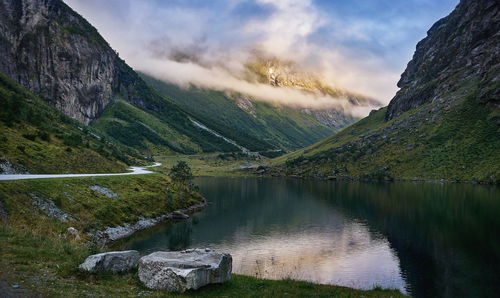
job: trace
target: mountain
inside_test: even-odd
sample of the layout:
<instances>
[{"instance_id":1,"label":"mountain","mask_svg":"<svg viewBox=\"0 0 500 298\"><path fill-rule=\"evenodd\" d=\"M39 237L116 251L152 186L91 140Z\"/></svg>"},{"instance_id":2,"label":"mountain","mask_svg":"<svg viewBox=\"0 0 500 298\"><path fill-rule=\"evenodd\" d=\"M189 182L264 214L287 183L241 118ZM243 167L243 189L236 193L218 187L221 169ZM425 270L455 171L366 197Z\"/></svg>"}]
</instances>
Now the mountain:
<instances>
[{"instance_id":1,"label":"mountain","mask_svg":"<svg viewBox=\"0 0 500 298\"><path fill-rule=\"evenodd\" d=\"M275 106L266 102L252 100L250 97L242 94L205 89L194 87L184 88L158 80L145 74L141 74L142 78L151 86L155 88L162 94L178 103L183 109L187 110L205 123L211 123L216 130L246 146L251 142L260 141L264 150L282 149L287 151L294 150L307 146L331 135L354 120L351 116L348 121L342 122L340 118L337 125L328 125L319 121L313 116L296 109L284 106Z\"/></svg>"},{"instance_id":2,"label":"mountain","mask_svg":"<svg viewBox=\"0 0 500 298\"><path fill-rule=\"evenodd\" d=\"M217 126L217 130L241 143L250 137L285 151L294 150L310 145L332 134L353 123L359 119L351 115L350 111L346 111L344 107L318 107L312 108L296 107L289 105L272 103L256 99L249 95L231 91L218 91L208 87L200 88L192 85L184 88L155 78L145 73L140 73L143 79L163 95L171 99L177 103L184 109L213 126ZM239 74L239 79L255 84L268 85L278 88L292 89L310 95L330 96L333 102L337 97L345 100L347 105L355 107L381 107L380 103L367 97L340 89L334 88L323 82L319 76L305 72L298 64L291 61L283 61L277 58L270 58L255 54L245 65L244 75Z\"/></svg>"},{"instance_id":3,"label":"mountain","mask_svg":"<svg viewBox=\"0 0 500 298\"><path fill-rule=\"evenodd\" d=\"M176 152L191 153L222 151L240 151L238 147L194 124L192 120L201 122L170 99L166 98L147 85L132 68L127 65L91 25L83 18L60 0L0 0L0 70L32 92L70 117L97 129L107 138L128 151L133 150L136 155L167 154ZM268 145L261 146L257 140L257 149L267 149ZM206 127L211 128L209 123L204 123Z\"/></svg>"},{"instance_id":4,"label":"mountain","mask_svg":"<svg viewBox=\"0 0 500 298\"><path fill-rule=\"evenodd\" d=\"M85 126L68 117L28 91L0 71L0 173L77 173L124 172L127 164L135 163L139 158L119 148L108 141L91 128Z\"/></svg>"},{"instance_id":5,"label":"mountain","mask_svg":"<svg viewBox=\"0 0 500 298\"><path fill-rule=\"evenodd\" d=\"M255 57L246 63L247 79L251 81L278 87L292 88L313 94L319 94L336 98L344 98L351 105L355 107L368 106L379 107L382 105L378 101L354 92L338 88L333 87L324 81L321 76L304 71L298 64L292 61L284 61L274 57L267 57L255 53ZM326 120L324 116L325 112L333 114L330 120L333 122L325 121L323 122L329 126L338 128L345 124L354 122L348 112L340 108L327 108L309 109L313 114L317 113L318 121Z\"/></svg>"},{"instance_id":6,"label":"mountain","mask_svg":"<svg viewBox=\"0 0 500 298\"><path fill-rule=\"evenodd\" d=\"M387 107L374 111L366 118L335 135L304 149L276 159L270 163L269 173L275 175L291 175L312 177L361 179L450 180L498 183L500 178L500 82L500 6L497 0L462 0L452 13L439 21L429 30L426 38L418 43L414 57L409 63L398 84L401 89Z\"/></svg>"}]
</instances>

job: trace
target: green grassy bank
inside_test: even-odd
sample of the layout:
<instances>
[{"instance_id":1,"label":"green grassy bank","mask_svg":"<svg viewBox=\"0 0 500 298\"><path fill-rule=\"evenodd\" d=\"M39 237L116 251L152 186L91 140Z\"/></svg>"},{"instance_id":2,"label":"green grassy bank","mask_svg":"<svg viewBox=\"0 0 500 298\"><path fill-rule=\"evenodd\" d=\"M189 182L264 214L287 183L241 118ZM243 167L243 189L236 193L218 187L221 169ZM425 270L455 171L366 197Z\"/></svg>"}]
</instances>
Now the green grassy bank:
<instances>
[{"instance_id":1,"label":"green grassy bank","mask_svg":"<svg viewBox=\"0 0 500 298\"><path fill-rule=\"evenodd\" d=\"M80 271L77 267L89 255L107 250L100 247L86 233L94 230L136 221L140 216L151 217L199 202L202 198L194 192L184 196L168 183L167 178L159 173L150 175L11 181L0 182L0 287L0 292L25 296L83 296L87 295L108 296L131 296L146 295L155 297L168 295L163 292L150 290L142 286L135 272L117 275L107 274L90 274ZM401 296L400 292L377 289L370 291L361 291L343 287L329 286L289 280L277 281L262 280L233 274L233 279L226 284L211 286L177 296L225 296L229 297L252 296L256 297L269 296L286 296L393 297ZM38 207L33 205L34 197L51 202L61 211L69 215L69 220L65 222L50 217ZM70 226L79 230L80 240L67 231ZM11 286L15 284L20 285L16 290Z\"/></svg>"},{"instance_id":2,"label":"green grassy bank","mask_svg":"<svg viewBox=\"0 0 500 298\"><path fill-rule=\"evenodd\" d=\"M190 291L181 295L173 295L158 291L150 290L142 286L135 271L120 275L105 274L90 274L79 271L76 267L91 253L96 253L90 245L72 242L66 239L55 238L50 236L43 236L18 228L1 225L0 230L0 240L2 244L0 251L0 266L5 269L0 272L0 280L3 280L5 285L10 286L15 284L19 285L19 290L7 289L12 292L30 296L39 295L50 297L67 296L83 296L87 295L113 297L129 297L141 295L156 297L164 296L185 297L199 296L216 297L268 297L275 296L308 297L312 296L359 297L403 297L398 291L377 289L369 291L356 290L344 287L321 285L305 282L289 280L273 281L238 275L233 275L232 280L224 284L208 286L195 291Z\"/></svg>"}]
</instances>

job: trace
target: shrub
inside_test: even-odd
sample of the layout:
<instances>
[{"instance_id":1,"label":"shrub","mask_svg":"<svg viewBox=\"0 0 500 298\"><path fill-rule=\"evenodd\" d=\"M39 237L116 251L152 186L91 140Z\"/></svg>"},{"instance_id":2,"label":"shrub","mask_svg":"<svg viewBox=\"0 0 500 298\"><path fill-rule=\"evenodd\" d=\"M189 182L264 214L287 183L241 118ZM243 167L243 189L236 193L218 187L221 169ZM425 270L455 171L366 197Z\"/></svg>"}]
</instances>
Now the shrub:
<instances>
[{"instance_id":1,"label":"shrub","mask_svg":"<svg viewBox=\"0 0 500 298\"><path fill-rule=\"evenodd\" d=\"M42 140L48 142L50 142L51 138L50 140L50 134L44 131L39 131L38 133L38 137Z\"/></svg>"},{"instance_id":2,"label":"shrub","mask_svg":"<svg viewBox=\"0 0 500 298\"><path fill-rule=\"evenodd\" d=\"M83 144L83 141L80 135L76 134L72 134L70 135L64 136L63 140L63 144L67 146L75 147L80 146Z\"/></svg>"},{"instance_id":3,"label":"shrub","mask_svg":"<svg viewBox=\"0 0 500 298\"><path fill-rule=\"evenodd\" d=\"M35 140L37 135L36 134L26 133L21 135L23 136L23 137L29 140L33 141Z\"/></svg>"},{"instance_id":4,"label":"shrub","mask_svg":"<svg viewBox=\"0 0 500 298\"><path fill-rule=\"evenodd\" d=\"M169 176L170 176L174 183L187 186L190 185L194 177L192 173L191 169L188 164L184 161L178 161L176 165L171 168Z\"/></svg>"}]
</instances>

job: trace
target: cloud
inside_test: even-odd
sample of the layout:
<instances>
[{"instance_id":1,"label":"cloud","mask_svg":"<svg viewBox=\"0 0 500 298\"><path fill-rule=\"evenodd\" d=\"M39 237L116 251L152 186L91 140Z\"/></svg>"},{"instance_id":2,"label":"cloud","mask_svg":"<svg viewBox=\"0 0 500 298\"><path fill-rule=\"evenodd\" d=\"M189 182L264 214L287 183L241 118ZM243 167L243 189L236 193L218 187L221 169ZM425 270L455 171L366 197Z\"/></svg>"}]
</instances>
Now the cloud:
<instances>
[{"instance_id":1,"label":"cloud","mask_svg":"<svg viewBox=\"0 0 500 298\"><path fill-rule=\"evenodd\" d=\"M235 77L229 73L226 69L217 67L207 68L191 62L187 63L182 63L170 60L155 61L144 59L141 69L146 73L154 76L159 79L177 84L181 86L187 87L191 84L204 88L208 88L223 91L227 91L244 94L258 100L262 100L276 104L300 108L320 109L333 108L340 110L358 117L366 116L374 107L372 106L352 106L346 98L339 97L335 98L321 94L310 93L290 88L276 88L269 85L252 83Z\"/></svg>"},{"instance_id":2,"label":"cloud","mask_svg":"<svg viewBox=\"0 0 500 298\"><path fill-rule=\"evenodd\" d=\"M329 85L369 96L387 104L397 90L396 83L405 65L401 62L394 66L394 61L411 54L390 53L389 48L402 48L397 39L405 34L408 25L400 19L384 23L369 16L351 15L344 16L334 11L328 11L328 2L308 0L194 0L190 1L174 0L161 1L157 0L66 0L66 2L90 21L130 65L157 78L183 86L194 85L205 88L244 93L259 100L298 107L322 108L329 107L343 109L358 116L365 116L372 107L352 108L346 99L308 93L288 88L276 88L263 84L250 83L242 79L246 64L256 51L285 60L293 60L306 71L323 78Z\"/></svg>"}]
</instances>

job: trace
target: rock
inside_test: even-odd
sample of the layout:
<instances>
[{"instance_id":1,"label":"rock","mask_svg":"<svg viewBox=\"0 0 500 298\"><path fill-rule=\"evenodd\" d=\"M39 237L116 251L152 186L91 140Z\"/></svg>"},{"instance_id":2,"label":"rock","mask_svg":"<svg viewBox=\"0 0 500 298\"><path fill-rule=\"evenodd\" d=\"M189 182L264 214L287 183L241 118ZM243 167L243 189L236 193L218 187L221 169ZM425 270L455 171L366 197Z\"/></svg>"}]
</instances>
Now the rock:
<instances>
[{"instance_id":1,"label":"rock","mask_svg":"<svg viewBox=\"0 0 500 298\"><path fill-rule=\"evenodd\" d=\"M32 92L64 113L82 123L87 124L96 119L117 94L133 103L142 106L150 99L143 95L145 84L139 77L118 55L87 21L60 0L17 0L15 1L0 1L0 70Z\"/></svg>"},{"instance_id":2,"label":"rock","mask_svg":"<svg viewBox=\"0 0 500 298\"><path fill-rule=\"evenodd\" d=\"M109 227L102 231L99 231L94 234L90 234L89 236L95 236L102 245L105 245L113 241L123 238L127 237L138 231L154 226L158 224L167 220L174 219L174 212L153 218L145 219L147 218L142 218L137 222L132 224L126 223L122 226L113 227ZM177 210L179 212L183 214L196 212L202 210L207 204L206 200L204 200L199 203L183 209Z\"/></svg>"},{"instance_id":3,"label":"rock","mask_svg":"<svg viewBox=\"0 0 500 298\"><path fill-rule=\"evenodd\" d=\"M69 227L67 230L70 234L74 236L75 240L80 241L78 240L82 240L81 239L79 235L79 231L73 227Z\"/></svg>"},{"instance_id":4,"label":"rock","mask_svg":"<svg viewBox=\"0 0 500 298\"><path fill-rule=\"evenodd\" d=\"M28 174L28 170L19 166L14 166L7 160L2 160L0 157L0 174Z\"/></svg>"},{"instance_id":5,"label":"rock","mask_svg":"<svg viewBox=\"0 0 500 298\"><path fill-rule=\"evenodd\" d=\"M231 255L217 252L205 249L191 249L178 252L156 252L143 257L139 261L139 278L144 285L149 288L165 290L171 292L183 292L190 289L197 289L208 284L221 283L228 281L231 277L232 265L232 259Z\"/></svg>"},{"instance_id":6,"label":"rock","mask_svg":"<svg viewBox=\"0 0 500 298\"><path fill-rule=\"evenodd\" d=\"M19 288L19 285L18 284L14 284L13 286L12 284L12 288L17 289Z\"/></svg>"},{"instance_id":7,"label":"rock","mask_svg":"<svg viewBox=\"0 0 500 298\"><path fill-rule=\"evenodd\" d=\"M172 219L177 220L181 220L188 219L189 217L189 216L180 211L176 211L172 213Z\"/></svg>"},{"instance_id":8,"label":"rock","mask_svg":"<svg viewBox=\"0 0 500 298\"><path fill-rule=\"evenodd\" d=\"M48 216L48 217L55 218L63 222L66 222L74 219L69 214L65 212L58 208L52 200L43 198L36 195L32 193L29 193L32 199L32 204L33 206L38 208Z\"/></svg>"},{"instance_id":9,"label":"rock","mask_svg":"<svg viewBox=\"0 0 500 298\"><path fill-rule=\"evenodd\" d=\"M113 198L118 197L118 194L115 193L111 190L105 187L103 187L98 185L94 185L89 187L90 189L99 193L107 197L108 198Z\"/></svg>"},{"instance_id":10,"label":"rock","mask_svg":"<svg viewBox=\"0 0 500 298\"><path fill-rule=\"evenodd\" d=\"M412 143L410 146L409 144L406 148L406 151L410 151L414 149L415 147Z\"/></svg>"},{"instance_id":11,"label":"rock","mask_svg":"<svg viewBox=\"0 0 500 298\"><path fill-rule=\"evenodd\" d=\"M114 273L127 271L137 266L140 256L138 251L132 250L127 251L123 251L109 252L92 255L88 257L78 268L91 272L97 272L110 271Z\"/></svg>"},{"instance_id":12,"label":"rock","mask_svg":"<svg viewBox=\"0 0 500 298\"><path fill-rule=\"evenodd\" d=\"M500 92L495 80L500 64L498 47L500 26L500 18L498 1L483 0L479 1L468 1L462 0L451 14L437 22L427 33L427 37L418 43L413 59L409 63L398 84L401 89L391 101L387 109L386 120L394 119L411 109L419 107L433 99L435 103L444 103L450 91L460 88L473 78L479 74L478 81L474 83L480 91L476 97L479 103L486 104L497 104Z\"/></svg>"}]
</instances>

